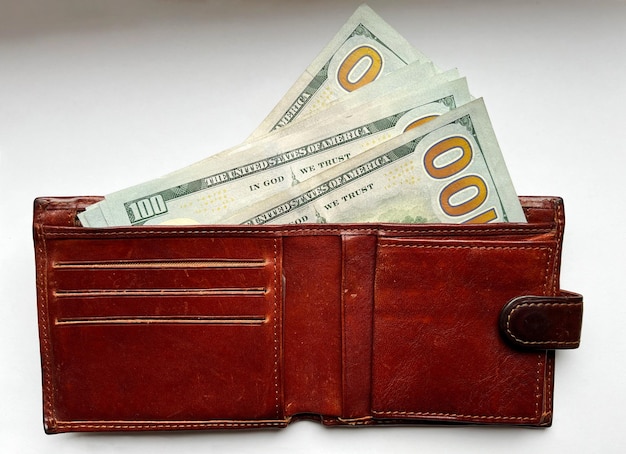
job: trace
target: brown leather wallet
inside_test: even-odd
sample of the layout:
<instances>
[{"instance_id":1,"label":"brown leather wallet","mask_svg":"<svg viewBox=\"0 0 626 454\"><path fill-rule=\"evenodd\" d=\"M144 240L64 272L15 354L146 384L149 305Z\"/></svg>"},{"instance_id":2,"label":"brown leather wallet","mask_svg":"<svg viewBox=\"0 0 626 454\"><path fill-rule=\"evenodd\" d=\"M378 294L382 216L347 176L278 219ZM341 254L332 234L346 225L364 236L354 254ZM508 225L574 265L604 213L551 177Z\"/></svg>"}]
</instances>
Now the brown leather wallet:
<instances>
[{"instance_id":1,"label":"brown leather wallet","mask_svg":"<svg viewBox=\"0 0 626 454\"><path fill-rule=\"evenodd\" d=\"M552 418L555 349L578 347L582 321L582 296L560 290L559 277L564 218L561 198L521 197L528 224L436 225L380 224L327 224L255 226L161 226L82 228L76 214L100 197L69 198L40 198L35 201L34 229L43 387L44 425L46 432L202 429L281 427L296 419L318 418L326 425L410 424L439 422L549 426Z\"/></svg>"}]
</instances>

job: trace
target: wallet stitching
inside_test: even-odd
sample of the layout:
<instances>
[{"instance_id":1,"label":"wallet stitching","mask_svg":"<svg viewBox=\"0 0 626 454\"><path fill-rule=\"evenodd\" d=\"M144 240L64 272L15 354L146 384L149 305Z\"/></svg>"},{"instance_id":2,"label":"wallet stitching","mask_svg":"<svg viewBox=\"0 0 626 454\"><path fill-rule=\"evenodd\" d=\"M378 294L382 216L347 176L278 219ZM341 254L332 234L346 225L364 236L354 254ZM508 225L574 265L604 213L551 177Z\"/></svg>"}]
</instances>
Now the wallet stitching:
<instances>
[{"instance_id":1,"label":"wallet stitching","mask_svg":"<svg viewBox=\"0 0 626 454\"><path fill-rule=\"evenodd\" d=\"M541 390L541 378L544 377L544 387L545 385L545 377L541 373L543 364L542 357L547 363L548 359L547 352L539 352L537 358L536 383L535 396L536 394L535 407L535 419L540 421L540 404L545 403L544 394ZM545 257L546 263L544 278L543 293L546 294L548 290L548 286L550 277L550 261L555 259L556 255L558 252L558 235L557 238L557 245L556 254L552 247L547 248L547 252ZM545 395L545 399L549 399L550 395ZM557 223L557 236L559 228ZM554 285L554 279L553 281L553 287Z\"/></svg>"},{"instance_id":2,"label":"wallet stitching","mask_svg":"<svg viewBox=\"0 0 626 454\"><path fill-rule=\"evenodd\" d=\"M461 414L456 413L434 412L422 412L400 411L379 411L373 410L372 412L377 415L400 416L407 416L438 417L467 418L474 420L476 419L483 420L521 421L528 421L536 419L536 417L531 417L527 416L523 417L517 416L505 416Z\"/></svg>"},{"instance_id":3,"label":"wallet stitching","mask_svg":"<svg viewBox=\"0 0 626 454\"><path fill-rule=\"evenodd\" d=\"M547 365L548 369L546 397L547 401L547 407L544 416L549 416L552 412L552 372L553 358L546 357Z\"/></svg>"},{"instance_id":4,"label":"wallet stitching","mask_svg":"<svg viewBox=\"0 0 626 454\"><path fill-rule=\"evenodd\" d=\"M541 376L542 378L541 369L544 364L542 361L542 357L546 357L542 353L538 353L537 356L536 382L535 389L536 400L535 401L535 418L540 420L540 401L542 401L541 396L542 395L541 390ZM545 359L547 360L547 356Z\"/></svg>"},{"instance_id":5,"label":"wallet stitching","mask_svg":"<svg viewBox=\"0 0 626 454\"><path fill-rule=\"evenodd\" d=\"M55 426L58 428L93 429L119 430L128 429L139 429L143 428L148 429L158 428L165 429L191 429L214 428L260 427L271 426L284 427L288 421L273 421L250 422L228 422L222 421L210 422L212 421L202 422L157 422L148 421L142 422L113 422L109 423L105 422L83 423L70 421L58 421Z\"/></svg>"},{"instance_id":6,"label":"wallet stitching","mask_svg":"<svg viewBox=\"0 0 626 454\"><path fill-rule=\"evenodd\" d=\"M481 249L485 250L500 249L529 249L546 250L550 251L553 249L548 246L485 246L459 245L436 245L414 244L383 243L379 245L382 247L417 248L423 248L446 249ZM544 283L544 288L546 287L547 283ZM549 267L549 263L547 267Z\"/></svg>"},{"instance_id":7,"label":"wallet stitching","mask_svg":"<svg viewBox=\"0 0 626 454\"><path fill-rule=\"evenodd\" d=\"M372 413L378 415L407 416L464 418L476 420L527 421L538 420L540 413L539 406L541 401L542 393L540 393L542 361L543 354L539 354L537 360L535 394L536 398L535 403L535 413L534 417L528 416L507 416L485 415L473 415L439 412L417 412L397 410L385 411L379 411L372 409ZM509 250L514 249L529 249L542 250L546 252L546 266L544 272L543 284L544 294L547 290L549 279L550 258L553 251L553 247L545 246L473 246L468 245L464 246L455 245L455 246L416 244L380 244L381 247L418 248L445 249L480 249L484 250L499 249ZM550 401L551 396L548 392L546 398ZM550 371L548 371L548 379L550 376Z\"/></svg>"},{"instance_id":8,"label":"wallet stitching","mask_svg":"<svg viewBox=\"0 0 626 454\"><path fill-rule=\"evenodd\" d=\"M40 264L39 271L43 280L42 297L40 307L40 315L42 322L42 344L43 360L44 382L45 397L44 402L44 414L49 420L53 420L53 412L54 406L53 399L54 397L52 388L51 377L50 340L49 339L49 322L47 314L48 300L48 273L44 268L48 261L48 256L46 244L46 236L42 234L41 229L38 233L41 239L41 247L40 251L43 256L43 264ZM39 214L39 222L42 222L43 210Z\"/></svg>"},{"instance_id":9,"label":"wallet stitching","mask_svg":"<svg viewBox=\"0 0 626 454\"><path fill-rule=\"evenodd\" d=\"M526 341L519 338L511 331L510 327L513 314L519 309L525 307L559 306L564 307L578 307L582 306L582 302L572 302L568 303L554 302L545 302L531 303L529 302L520 304L514 307L507 316L506 331L516 342L526 345L574 345L580 343L577 341L556 341L552 340L538 341Z\"/></svg>"},{"instance_id":10,"label":"wallet stitching","mask_svg":"<svg viewBox=\"0 0 626 454\"><path fill-rule=\"evenodd\" d=\"M261 230L248 230L244 229L232 230L207 229L203 230L147 230L143 229L135 231L131 230L115 231L111 232L103 231L62 232L48 231L47 235L51 237L60 236L120 236L118 237L141 235L176 235L183 234L187 235L192 234L245 234L268 235L296 233L309 233L313 232L336 233L375 233L384 235L385 233L404 234L440 234L453 233L466 234L479 233L492 234L513 233L517 232L522 233L543 233L550 232L552 228L500 228L487 230L483 229L434 229L422 230L416 229L374 228L368 227L366 228L352 228L348 229L334 228L313 228L291 229L278 229L269 231Z\"/></svg>"},{"instance_id":11,"label":"wallet stitching","mask_svg":"<svg viewBox=\"0 0 626 454\"><path fill-rule=\"evenodd\" d=\"M554 256L554 261L552 277L558 276L559 265L560 261L561 253L562 242L564 233L564 223L563 204L559 201L555 201L553 202L556 206L555 220L557 232L556 245L556 252ZM553 294L556 294L558 289L556 284L558 284L557 279L553 279Z\"/></svg>"},{"instance_id":12,"label":"wallet stitching","mask_svg":"<svg viewBox=\"0 0 626 454\"><path fill-rule=\"evenodd\" d=\"M278 273L278 268L277 264L278 252L277 239L274 239L273 246L274 246L273 269L274 288L273 321L274 352L274 373L275 401L276 417L278 418L280 414L280 387L278 374L279 364L279 350L278 327L278 281L277 277Z\"/></svg>"}]
</instances>

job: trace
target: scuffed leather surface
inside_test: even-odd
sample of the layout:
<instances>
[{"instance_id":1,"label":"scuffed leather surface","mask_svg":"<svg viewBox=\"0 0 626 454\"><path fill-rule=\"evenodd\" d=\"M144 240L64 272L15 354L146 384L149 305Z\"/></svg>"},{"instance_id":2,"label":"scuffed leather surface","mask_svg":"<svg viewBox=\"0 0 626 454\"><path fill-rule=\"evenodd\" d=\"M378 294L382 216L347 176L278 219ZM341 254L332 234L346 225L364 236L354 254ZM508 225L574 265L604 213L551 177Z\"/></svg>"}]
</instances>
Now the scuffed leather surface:
<instances>
[{"instance_id":1,"label":"scuffed leather surface","mask_svg":"<svg viewBox=\"0 0 626 454\"><path fill-rule=\"evenodd\" d=\"M494 325L503 304L520 292L533 294L551 292L554 284L547 271L555 260L553 248L548 244L533 243L528 245L512 240L448 241L400 240L380 240L375 299L373 375L373 411L377 416L493 422L541 423L549 410L542 390L553 366L544 352L527 355L507 349Z\"/></svg>"},{"instance_id":2,"label":"scuffed leather surface","mask_svg":"<svg viewBox=\"0 0 626 454\"><path fill-rule=\"evenodd\" d=\"M327 425L407 424L423 422L459 422L547 426L551 423L554 351L525 352L511 346L501 335L497 324L502 306L520 295L552 296L559 294L559 271L564 220L562 202L559 198L521 197L529 224L445 225L352 224L264 226L163 226L86 229L76 222L76 213L100 197L40 198L35 201L34 226L45 426L47 432L125 430L224 429L284 426L298 418L319 418Z\"/></svg>"}]
</instances>

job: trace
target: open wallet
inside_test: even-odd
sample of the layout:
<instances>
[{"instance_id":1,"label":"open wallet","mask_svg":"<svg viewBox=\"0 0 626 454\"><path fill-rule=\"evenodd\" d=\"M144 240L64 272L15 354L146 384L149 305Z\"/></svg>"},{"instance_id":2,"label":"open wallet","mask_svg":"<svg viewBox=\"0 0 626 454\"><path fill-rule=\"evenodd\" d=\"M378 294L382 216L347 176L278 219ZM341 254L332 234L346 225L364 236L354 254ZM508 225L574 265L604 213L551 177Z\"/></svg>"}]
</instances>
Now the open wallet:
<instances>
[{"instance_id":1,"label":"open wallet","mask_svg":"<svg viewBox=\"0 0 626 454\"><path fill-rule=\"evenodd\" d=\"M42 371L44 428L45 432L276 428L299 419L318 419L331 427L388 424L463 423L548 426L552 423L555 349L578 348L582 321L582 296L560 289L559 277L564 226L563 200L553 197L520 197L528 223L458 224L311 224L258 226L216 225L83 228L76 214L102 198L96 197L36 198L34 213L34 236Z\"/></svg>"}]
</instances>

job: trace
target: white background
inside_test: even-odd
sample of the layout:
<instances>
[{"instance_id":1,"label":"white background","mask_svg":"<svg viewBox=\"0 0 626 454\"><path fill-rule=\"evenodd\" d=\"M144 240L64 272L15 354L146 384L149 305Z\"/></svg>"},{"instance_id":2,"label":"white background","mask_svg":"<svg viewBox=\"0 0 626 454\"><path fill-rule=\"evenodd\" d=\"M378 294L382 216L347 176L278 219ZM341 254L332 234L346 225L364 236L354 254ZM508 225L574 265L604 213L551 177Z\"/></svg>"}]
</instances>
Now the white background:
<instances>
[{"instance_id":1,"label":"white background","mask_svg":"<svg viewBox=\"0 0 626 454\"><path fill-rule=\"evenodd\" d=\"M626 3L614 1L521 1L517 2L423 1L370 1L370 6L442 68L458 67L468 78L473 95L484 97L517 191L524 195L559 195L565 199L567 220L561 287L583 293L586 301L581 349L557 353L554 425L548 429L476 427L437 427L330 429L313 422L298 422L283 430L264 432L96 435L84 434L44 435L41 420L41 395L31 222L32 199L41 195L102 195L174 170L241 142L256 127L358 5L358 1L268 1L82 0L0 1L0 238L1 242L0 353L0 453L251 452L378 452L385 449L400 452L624 452L626 441L622 410L626 407L625 302L620 291L625 269L624 225L626 62Z\"/></svg>"}]
</instances>

